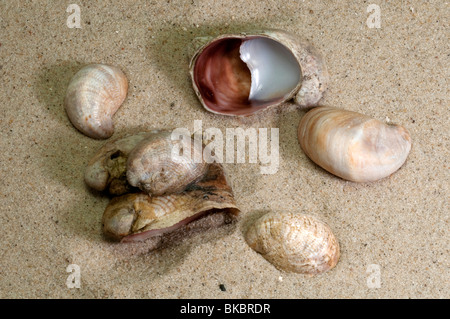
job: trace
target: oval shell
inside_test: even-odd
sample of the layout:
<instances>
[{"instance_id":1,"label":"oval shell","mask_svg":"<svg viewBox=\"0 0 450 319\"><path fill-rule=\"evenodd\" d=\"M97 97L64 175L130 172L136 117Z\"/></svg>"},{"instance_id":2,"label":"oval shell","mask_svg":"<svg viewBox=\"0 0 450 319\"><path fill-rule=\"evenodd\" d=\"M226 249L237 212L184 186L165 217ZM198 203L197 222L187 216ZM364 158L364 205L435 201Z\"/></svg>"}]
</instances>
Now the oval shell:
<instances>
[{"instance_id":1,"label":"oval shell","mask_svg":"<svg viewBox=\"0 0 450 319\"><path fill-rule=\"evenodd\" d=\"M284 31L278 30L268 30L264 31L245 32L238 34L227 34L214 38L202 37L194 40L195 52L190 63L190 72L194 90L204 108L209 111L217 114L245 116L253 114L269 107L275 107L288 100L294 99L295 103L304 108L317 105L328 85L329 77L325 63L320 53L309 44ZM258 92L265 96L265 91L269 91L286 80L286 76L293 78L292 69L299 69L298 73L299 79L285 92L271 98L272 94L258 100L251 100L252 91ZM274 56L280 54L282 58L278 59L279 69L271 65ZM263 73L267 73L267 81L272 83L256 83L259 76L263 77ZM286 64L291 58L294 62Z\"/></svg>"},{"instance_id":2,"label":"oval shell","mask_svg":"<svg viewBox=\"0 0 450 319\"><path fill-rule=\"evenodd\" d=\"M92 64L84 67L74 75L70 82L66 93L65 102L65 108L68 116L72 124L81 132L90 137L98 139L106 139L114 133L113 116L122 104L127 94L128 84L126 76L119 68L112 66L100 64Z\"/></svg>"},{"instance_id":3,"label":"oval shell","mask_svg":"<svg viewBox=\"0 0 450 319\"><path fill-rule=\"evenodd\" d=\"M409 132L403 126L387 124L362 114L350 111L328 107L318 107L306 113L301 120L298 129L298 139L303 150L312 161L331 173L344 179L356 182L368 182L375 181L390 175L400 168L406 160L411 148L411 140Z\"/></svg>"},{"instance_id":4,"label":"oval shell","mask_svg":"<svg viewBox=\"0 0 450 319\"><path fill-rule=\"evenodd\" d=\"M306 274L319 274L327 271L333 268L337 263L340 256L340 251L338 242L328 225L311 216L298 213L279 213L271 212L261 217L251 225L245 235L246 241L250 247L260 254L267 260L279 269L285 271Z\"/></svg>"},{"instance_id":5,"label":"oval shell","mask_svg":"<svg viewBox=\"0 0 450 319\"><path fill-rule=\"evenodd\" d=\"M137 187L146 192L153 195L159 195L180 192L185 189L187 185L203 177L207 170L208 165L203 159L202 153L203 149L194 146L193 139L189 136L190 143L176 161L173 154L174 150L184 146L182 140L171 140L172 132L166 131L162 131L148 136L135 147L129 155L127 162L127 179L131 186Z\"/></svg>"}]
</instances>

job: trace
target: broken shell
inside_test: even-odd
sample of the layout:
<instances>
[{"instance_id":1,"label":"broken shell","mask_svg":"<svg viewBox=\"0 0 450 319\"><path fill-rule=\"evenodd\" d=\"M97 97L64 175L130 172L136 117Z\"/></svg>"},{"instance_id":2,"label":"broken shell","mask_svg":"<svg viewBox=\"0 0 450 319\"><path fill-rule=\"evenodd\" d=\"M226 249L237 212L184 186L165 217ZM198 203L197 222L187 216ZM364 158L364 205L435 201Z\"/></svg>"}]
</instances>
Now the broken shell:
<instances>
[{"instance_id":1,"label":"broken shell","mask_svg":"<svg viewBox=\"0 0 450 319\"><path fill-rule=\"evenodd\" d=\"M222 166L218 164L211 164L207 173L202 180L188 186L182 193L159 196L150 196L144 193L127 194L113 199L107 207L103 216L103 229L105 234L114 239L124 241L141 241L175 231L193 221L209 214L223 213L230 217L237 216L239 211L235 204L232 191L226 180ZM226 222L224 218L214 219L209 218L210 226L217 226L218 219L223 221L218 224ZM203 222L202 227L206 226Z\"/></svg>"},{"instance_id":2,"label":"broken shell","mask_svg":"<svg viewBox=\"0 0 450 319\"><path fill-rule=\"evenodd\" d=\"M324 62L320 54L311 46L286 32L278 30L225 35L214 38L203 37L193 41L199 46L190 63L190 72L194 89L202 105L210 112L227 115L249 115L266 108L273 107L293 98L300 107L308 107L315 106L321 98L328 85L328 73Z\"/></svg>"},{"instance_id":3,"label":"broken shell","mask_svg":"<svg viewBox=\"0 0 450 319\"><path fill-rule=\"evenodd\" d=\"M98 139L105 139L111 136L114 131L114 127L112 118L118 109L122 104L127 94L128 86L127 78L121 70L113 66L98 64L92 64L84 67L74 75L69 84L65 99L65 109L70 120L75 127L87 136Z\"/></svg>"},{"instance_id":4,"label":"broken shell","mask_svg":"<svg viewBox=\"0 0 450 319\"><path fill-rule=\"evenodd\" d=\"M245 239L249 246L261 255L280 270L305 274L319 274L327 271L333 268L337 263L340 255L340 251L338 242L328 225L311 216L295 213L276 213L272 212L264 215L251 225L245 235Z\"/></svg>"},{"instance_id":5,"label":"broken shell","mask_svg":"<svg viewBox=\"0 0 450 319\"><path fill-rule=\"evenodd\" d=\"M202 178L207 171L208 165L203 159L202 153L204 149L195 147L193 140L189 137L190 141L189 145L185 145L183 140L172 140L172 132L168 131L162 131L157 133L149 135L134 148L128 157L127 166L127 179L130 184L152 195L160 195L170 193L175 193L183 191L187 185ZM182 150L182 155L177 154L179 150Z\"/></svg>"},{"instance_id":6,"label":"broken shell","mask_svg":"<svg viewBox=\"0 0 450 319\"><path fill-rule=\"evenodd\" d=\"M100 191L108 190L110 194L118 195L126 193L130 191L131 187L127 181L126 176L126 165L129 154L141 141L151 134L158 132L159 131L154 131L150 132L143 132L133 135L129 135L125 137L109 141L102 147L99 150L89 162L86 169L84 177L86 184L93 189Z\"/></svg>"},{"instance_id":7,"label":"broken shell","mask_svg":"<svg viewBox=\"0 0 450 319\"><path fill-rule=\"evenodd\" d=\"M357 182L366 182L375 181L390 175L399 169L405 162L411 148L411 140L409 132L403 126L387 124L359 113L327 107L318 107L306 113L300 122L298 130L298 139L303 150L311 160L326 170L344 179Z\"/></svg>"}]
</instances>

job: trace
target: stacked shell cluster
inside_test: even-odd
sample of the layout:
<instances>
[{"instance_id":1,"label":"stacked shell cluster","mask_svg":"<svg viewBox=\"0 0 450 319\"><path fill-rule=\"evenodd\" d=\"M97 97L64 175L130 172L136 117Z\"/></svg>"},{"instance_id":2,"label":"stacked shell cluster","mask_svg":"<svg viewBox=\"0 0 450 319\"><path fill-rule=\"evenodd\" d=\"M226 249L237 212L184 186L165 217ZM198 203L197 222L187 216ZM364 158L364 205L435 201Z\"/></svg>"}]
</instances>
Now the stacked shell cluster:
<instances>
[{"instance_id":1,"label":"stacked shell cluster","mask_svg":"<svg viewBox=\"0 0 450 319\"><path fill-rule=\"evenodd\" d=\"M195 162L203 150L181 140L173 139L170 130L155 130L138 133L109 141L91 158L86 170L84 178L87 185L92 189L110 194L113 198L105 209L102 220L104 235L121 242L151 240L154 248L158 247L163 240L172 238L181 232L188 233L188 229L203 229L214 227L233 221L239 211L236 206L232 190L228 183L222 165L214 163L210 165L204 161ZM94 63L83 68L72 78L67 91L65 105L68 116L75 127L90 138L104 139L110 137L114 131L112 118L126 97L128 82L123 72L116 67ZM175 148L184 151L178 157L174 157L173 152Z\"/></svg>"},{"instance_id":2,"label":"stacked shell cluster","mask_svg":"<svg viewBox=\"0 0 450 319\"><path fill-rule=\"evenodd\" d=\"M356 182L372 182L389 176L404 164L411 148L411 139L407 130L399 125L386 124L362 114L332 107L318 106L329 82L329 75L323 57L315 48L284 31L272 30L198 38L194 40L189 68L194 91L203 107L209 112L230 116L249 116L291 100L302 109L310 109L301 119L298 129L299 144L307 156L320 167L343 179ZM107 142L91 160L85 174L85 182L94 189L107 192L114 196L103 215L103 229L105 234L120 241L139 241L150 238L158 243L167 235L185 229L188 224L192 227L208 227L222 225L239 212L221 165L194 162L190 157L176 162L170 155L176 141L171 139L170 130L144 132ZM330 227L315 217L293 212L271 212L256 220L246 231L245 239L249 246L281 270L307 274L319 274L331 269L337 264L340 254L339 244ZM113 116L125 99L128 84L125 75L115 67L97 64L87 66L75 75L68 88L65 105L68 116L75 127L88 136L101 139L110 137L113 133ZM199 151L193 148L187 153L192 154Z\"/></svg>"},{"instance_id":3,"label":"stacked shell cluster","mask_svg":"<svg viewBox=\"0 0 450 319\"><path fill-rule=\"evenodd\" d=\"M156 248L165 238L169 238L177 231L187 231L185 225L189 224L190 228L206 228L219 226L232 221L239 211L235 204L232 188L228 185L222 166L218 164L209 164L205 162L196 163L189 157L174 159L172 153L173 145L181 141L172 140L170 131L154 130L124 137L107 142L90 161L85 172L85 183L96 191L105 191L114 196L105 210L102 221L104 234L113 239L125 242L152 239ZM191 152L199 151L192 147Z\"/></svg>"}]
</instances>

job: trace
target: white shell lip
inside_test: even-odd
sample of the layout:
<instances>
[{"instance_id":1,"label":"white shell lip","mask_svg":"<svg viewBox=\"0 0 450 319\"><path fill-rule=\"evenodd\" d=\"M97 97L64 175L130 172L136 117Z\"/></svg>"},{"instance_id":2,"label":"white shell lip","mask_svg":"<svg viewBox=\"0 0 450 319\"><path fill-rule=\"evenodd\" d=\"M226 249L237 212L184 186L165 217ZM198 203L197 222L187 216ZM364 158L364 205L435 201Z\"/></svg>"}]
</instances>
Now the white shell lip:
<instances>
[{"instance_id":1,"label":"white shell lip","mask_svg":"<svg viewBox=\"0 0 450 319\"><path fill-rule=\"evenodd\" d=\"M236 34L226 34L215 37L203 37L195 38L189 50L191 52L195 52L191 58L189 67L194 91L203 107L208 111L217 114L231 116L249 116L268 108L276 107L289 100L293 99L300 109L305 109L317 106L328 86L329 80L329 74L324 60L321 53L308 43L297 38L293 35L283 30L272 29L270 30L262 30L243 32ZM277 41L291 51L299 64L301 73L301 79L292 91L283 99L267 106L260 108L256 108L250 112L241 114L235 114L232 112L224 112L215 110L208 106L204 99L196 82L194 69L198 58L207 47L216 41L228 38L244 39L248 39L253 37L265 37Z\"/></svg>"},{"instance_id":2,"label":"white shell lip","mask_svg":"<svg viewBox=\"0 0 450 319\"><path fill-rule=\"evenodd\" d=\"M90 64L85 66L77 72L71 80L68 86L64 103L66 112L71 123L81 132L87 136L97 139L105 139L110 137L114 131L114 127L112 118L127 96L128 82L124 73L118 68L114 66L103 64Z\"/></svg>"},{"instance_id":3,"label":"white shell lip","mask_svg":"<svg viewBox=\"0 0 450 319\"><path fill-rule=\"evenodd\" d=\"M301 72L300 67L293 54L283 45L277 41L264 37L260 38L256 37L242 42L240 49L240 58L246 64L250 71L251 75L251 86L249 96L249 101L268 101L280 99L284 100L286 95L289 95L301 80Z\"/></svg>"}]
</instances>

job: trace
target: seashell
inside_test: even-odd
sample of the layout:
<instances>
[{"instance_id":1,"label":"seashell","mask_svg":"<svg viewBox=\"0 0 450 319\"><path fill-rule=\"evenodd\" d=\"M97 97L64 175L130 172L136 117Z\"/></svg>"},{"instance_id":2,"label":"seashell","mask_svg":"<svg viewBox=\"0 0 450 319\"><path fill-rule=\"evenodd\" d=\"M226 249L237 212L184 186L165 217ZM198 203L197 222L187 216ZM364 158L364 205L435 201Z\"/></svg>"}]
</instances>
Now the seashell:
<instances>
[{"instance_id":1,"label":"seashell","mask_svg":"<svg viewBox=\"0 0 450 319\"><path fill-rule=\"evenodd\" d=\"M100 64L92 64L84 67L74 75L70 82L66 93L65 102L65 108L68 116L73 125L81 132L90 137L98 139L105 139L110 137L114 133L113 116L122 104L127 94L128 86L127 78L121 70L116 67Z\"/></svg>"},{"instance_id":2,"label":"seashell","mask_svg":"<svg viewBox=\"0 0 450 319\"><path fill-rule=\"evenodd\" d=\"M170 193L175 193L183 191L187 185L198 180L203 177L207 170L208 165L203 159L202 153L204 149L195 147L192 138L190 145L183 149L183 153L179 159L175 160L172 152L176 149L184 148L183 141L177 140L172 140L170 131L162 131L155 134L149 135L136 146L131 152L128 157L126 174L128 182L134 187L138 187L142 190L152 195L160 195Z\"/></svg>"},{"instance_id":3,"label":"seashell","mask_svg":"<svg viewBox=\"0 0 450 319\"><path fill-rule=\"evenodd\" d=\"M375 181L390 175L399 169L406 160L411 148L411 140L409 132L403 126L387 124L359 113L328 107L318 107L306 113L300 122L298 130L298 138L302 149L311 160L329 172L344 179L356 182L366 182Z\"/></svg>"},{"instance_id":4,"label":"seashell","mask_svg":"<svg viewBox=\"0 0 450 319\"><path fill-rule=\"evenodd\" d=\"M267 260L279 269L285 271L306 274L319 274L327 271L333 268L337 263L340 256L340 251L338 242L328 225L311 216L297 213L278 213L272 212L262 216L251 225L245 235L246 241L250 247L260 254Z\"/></svg>"},{"instance_id":5,"label":"seashell","mask_svg":"<svg viewBox=\"0 0 450 319\"><path fill-rule=\"evenodd\" d=\"M215 38L202 37L194 40L193 46L198 46L190 62L190 72L194 89L201 103L206 110L217 114L246 116L267 108L276 106L293 98L300 107L308 107L315 106L321 98L327 87L329 78L326 66L319 52L308 44L299 40L288 32L277 30L222 35Z\"/></svg>"},{"instance_id":6,"label":"seashell","mask_svg":"<svg viewBox=\"0 0 450 319\"><path fill-rule=\"evenodd\" d=\"M127 181L126 176L126 165L129 154L139 143L151 134L156 133L160 131L154 131L150 132L141 132L137 134L124 137L109 141L102 147L99 150L89 162L86 169L84 176L85 183L90 187L98 191L108 190L110 194L118 195L130 192L132 188Z\"/></svg>"},{"instance_id":7,"label":"seashell","mask_svg":"<svg viewBox=\"0 0 450 319\"><path fill-rule=\"evenodd\" d=\"M188 223L190 226L193 221L211 214L225 214L218 218L208 218L205 223L197 223L196 226L204 228L211 226L216 227L227 222L237 216L239 211L235 204L232 190L226 180L222 166L218 164L211 164L203 179L190 185L181 193L158 196L150 196L145 193L133 193L114 198L106 208L103 217L103 230L106 235L116 240L127 241L141 241L168 234L183 227L186 229Z\"/></svg>"}]
</instances>

